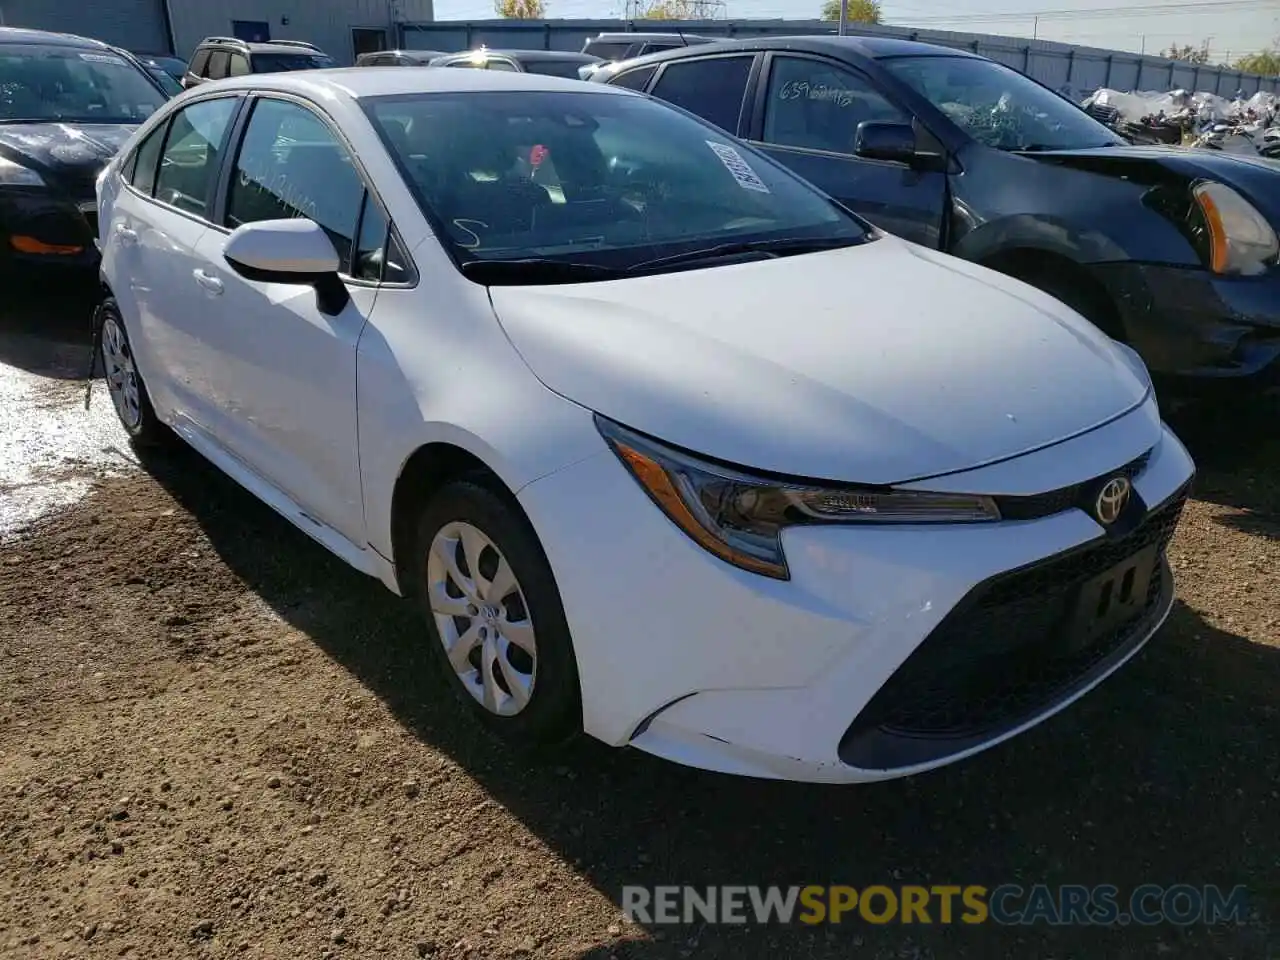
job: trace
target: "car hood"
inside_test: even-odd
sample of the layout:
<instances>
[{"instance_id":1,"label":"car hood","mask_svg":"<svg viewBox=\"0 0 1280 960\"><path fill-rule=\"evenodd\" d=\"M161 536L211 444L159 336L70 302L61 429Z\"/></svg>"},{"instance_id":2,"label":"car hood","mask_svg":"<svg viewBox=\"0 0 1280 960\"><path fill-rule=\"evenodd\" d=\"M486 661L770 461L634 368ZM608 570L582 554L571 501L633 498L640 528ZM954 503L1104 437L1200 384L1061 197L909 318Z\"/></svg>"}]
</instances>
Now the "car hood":
<instances>
[{"instance_id":1,"label":"car hood","mask_svg":"<svg viewBox=\"0 0 1280 960\"><path fill-rule=\"evenodd\" d=\"M1229 185L1244 195L1275 225L1280 226L1280 161L1262 157L1228 153L1216 150L1166 146L1140 146L1135 145L1051 151L1024 155L1036 160L1129 177L1142 168L1159 168L1187 180L1212 179Z\"/></svg>"},{"instance_id":2,"label":"car hood","mask_svg":"<svg viewBox=\"0 0 1280 960\"><path fill-rule=\"evenodd\" d=\"M104 124L49 122L0 125L0 155L34 169L43 175L47 181L62 184L81 193L85 183L92 196L94 179L136 129L135 124Z\"/></svg>"},{"instance_id":3,"label":"car hood","mask_svg":"<svg viewBox=\"0 0 1280 960\"><path fill-rule=\"evenodd\" d=\"M737 465L790 475L865 483L894 483L972 468L1059 442L1113 419L1144 401L1149 383L1110 340L1066 307L1027 286L965 262L887 236L871 243L839 250L599 283L490 288L494 310L513 345L546 386L591 410L671 444Z\"/></svg>"}]
</instances>

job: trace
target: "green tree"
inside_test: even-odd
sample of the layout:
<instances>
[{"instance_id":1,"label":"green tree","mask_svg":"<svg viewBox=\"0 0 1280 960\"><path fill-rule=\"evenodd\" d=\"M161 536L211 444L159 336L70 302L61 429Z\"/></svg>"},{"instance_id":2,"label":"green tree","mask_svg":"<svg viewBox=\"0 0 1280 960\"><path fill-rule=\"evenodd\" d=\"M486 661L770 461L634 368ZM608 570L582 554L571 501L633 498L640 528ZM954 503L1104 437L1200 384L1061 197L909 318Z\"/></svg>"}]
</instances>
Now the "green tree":
<instances>
[{"instance_id":1,"label":"green tree","mask_svg":"<svg viewBox=\"0 0 1280 960\"><path fill-rule=\"evenodd\" d=\"M881 8L879 0L848 0L848 23L862 23L877 24L881 23ZM840 17L841 0L825 0L821 12L821 19L825 21L838 21Z\"/></svg>"},{"instance_id":2,"label":"green tree","mask_svg":"<svg viewBox=\"0 0 1280 960\"><path fill-rule=\"evenodd\" d=\"M1234 67L1244 72L1270 77L1275 76L1280 76L1280 39L1278 39L1270 50L1262 51L1242 57L1235 62Z\"/></svg>"},{"instance_id":3,"label":"green tree","mask_svg":"<svg viewBox=\"0 0 1280 960\"><path fill-rule=\"evenodd\" d=\"M1163 51L1161 55L1169 59L1184 61L1195 64L1208 64L1210 60L1209 43L1206 39L1198 48L1189 44L1180 46L1176 44L1168 49Z\"/></svg>"},{"instance_id":4,"label":"green tree","mask_svg":"<svg viewBox=\"0 0 1280 960\"><path fill-rule=\"evenodd\" d=\"M517 19L544 19L546 12L546 0L494 0L494 9L497 15L504 18Z\"/></svg>"},{"instance_id":5,"label":"green tree","mask_svg":"<svg viewBox=\"0 0 1280 960\"><path fill-rule=\"evenodd\" d=\"M663 20L700 20L715 19L723 8L723 4L717 0L651 0L638 8L636 19Z\"/></svg>"}]
</instances>

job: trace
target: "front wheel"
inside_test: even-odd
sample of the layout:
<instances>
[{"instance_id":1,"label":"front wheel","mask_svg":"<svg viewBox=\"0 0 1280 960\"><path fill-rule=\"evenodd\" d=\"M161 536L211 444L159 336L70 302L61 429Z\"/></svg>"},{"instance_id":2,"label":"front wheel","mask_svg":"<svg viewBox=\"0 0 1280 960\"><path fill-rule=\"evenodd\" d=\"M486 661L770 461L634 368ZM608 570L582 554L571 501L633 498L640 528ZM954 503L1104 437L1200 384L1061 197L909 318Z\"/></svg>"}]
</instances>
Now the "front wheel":
<instances>
[{"instance_id":1,"label":"front wheel","mask_svg":"<svg viewBox=\"0 0 1280 960\"><path fill-rule=\"evenodd\" d=\"M417 523L412 574L416 596L425 616L428 637L449 684L466 711L505 740L528 745L551 745L567 740L581 728L581 701L575 656L559 593L549 564L527 519L506 499L478 478L455 481L445 486L428 502Z\"/></svg>"}]
</instances>

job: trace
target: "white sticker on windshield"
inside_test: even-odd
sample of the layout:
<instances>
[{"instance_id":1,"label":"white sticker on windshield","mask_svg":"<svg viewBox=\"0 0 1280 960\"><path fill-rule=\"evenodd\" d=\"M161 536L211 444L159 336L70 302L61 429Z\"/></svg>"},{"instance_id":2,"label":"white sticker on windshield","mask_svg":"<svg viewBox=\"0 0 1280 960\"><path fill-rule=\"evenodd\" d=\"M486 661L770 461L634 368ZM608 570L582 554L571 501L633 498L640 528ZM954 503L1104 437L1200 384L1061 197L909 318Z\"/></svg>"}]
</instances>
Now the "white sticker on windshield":
<instances>
[{"instance_id":1,"label":"white sticker on windshield","mask_svg":"<svg viewBox=\"0 0 1280 960\"><path fill-rule=\"evenodd\" d=\"M741 187L745 189L763 193L771 193L769 187L764 183L736 149L730 146L710 141L706 141L709 147L713 150Z\"/></svg>"},{"instance_id":2,"label":"white sticker on windshield","mask_svg":"<svg viewBox=\"0 0 1280 960\"><path fill-rule=\"evenodd\" d=\"M87 53L80 53L79 55L82 60L90 62L115 64L116 65L124 65L125 61L121 58L117 56L107 54Z\"/></svg>"}]
</instances>

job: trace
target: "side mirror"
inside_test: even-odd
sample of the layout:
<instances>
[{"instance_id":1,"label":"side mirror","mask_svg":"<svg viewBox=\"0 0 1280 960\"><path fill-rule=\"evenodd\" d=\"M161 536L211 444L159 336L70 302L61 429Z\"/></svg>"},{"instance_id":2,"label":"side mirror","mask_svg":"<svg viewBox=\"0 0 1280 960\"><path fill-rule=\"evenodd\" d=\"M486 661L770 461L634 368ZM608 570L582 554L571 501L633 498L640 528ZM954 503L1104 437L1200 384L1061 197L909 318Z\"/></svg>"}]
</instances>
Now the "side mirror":
<instances>
[{"instance_id":1,"label":"side mirror","mask_svg":"<svg viewBox=\"0 0 1280 960\"><path fill-rule=\"evenodd\" d=\"M855 138L854 152L856 156L869 159L913 164L917 157L916 137L914 128L910 124L879 121L863 121L858 126Z\"/></svg>"},{"instance_id":2,"label":"side mirror","mask_svg":"<svg viewBox=\"0 0 1280 960\"><path fill-rule=\"evenodd\" d=\"M329 237L319 225L308 218L259 221L243 225L231 234L224 247L223 256L237 273L251 281L313 286L316 291L318 308L327 315L336 315L344 309L350 299L348 291L338 274L340 259Z\"/></svg>"}]
</instances>

